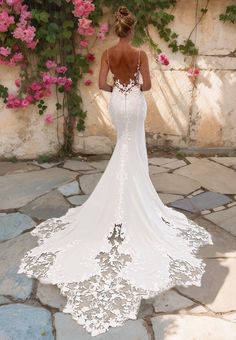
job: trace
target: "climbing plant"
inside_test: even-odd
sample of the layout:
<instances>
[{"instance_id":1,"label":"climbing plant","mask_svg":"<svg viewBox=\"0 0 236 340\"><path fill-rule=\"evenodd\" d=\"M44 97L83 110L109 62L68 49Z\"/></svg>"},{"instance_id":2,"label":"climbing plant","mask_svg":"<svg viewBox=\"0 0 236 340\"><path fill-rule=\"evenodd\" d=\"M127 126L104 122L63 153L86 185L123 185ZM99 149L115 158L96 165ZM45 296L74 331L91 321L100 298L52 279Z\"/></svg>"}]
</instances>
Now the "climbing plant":
<instances>
[{"instance_id":1,"label":"climbing plant","mask_svg":"<svg viewBox=\"0 0 236 340\"><path fill-rule=\"evenodd\" d=\"M165 65L169 63L168 59L162 52L158 45L151 37L148 29L150 24L156 28L161 38L165 40L169 48L174 52L180 52L186 55L195 56L199 52L191 38L191 34L202 19L203 15L207 12L208 0L205 7L201 9L202 14L187 39L183 43L178 43L178 34L169 28L169 24L174 21L174 16L167 11L176 5L176 0L134 0L129 2L121 0L5 0L0 0L0 64L20 67L20 77L15 81L16 89L14 94L10 93L7 87L0 85L0 96L8 108L21 109L31 105L37 105L39 114L43 116L45 123L49 124L62 117L64 124L64 140L61 146L63 152L70 152L72 148L74 126L80 131L85 130L86 111L84 110L80 90L81 81L88 86L92 83L88 76L93 73L91 66L96 57L90 50L97 40L104 40L111 26L101 22L104 6L108 7L114 13L119 6L124 5L128 7L131 12L135 13L137 21L132 43L137 46L146 42L155 51L158 61ZM48 112L46 97L50 97L52 93L56 94L55 112ZM198 73L194 67L189 76L195 77Z\"/></svg>"},{"instance_id":2,"label":"climbing plant","mask_svg":"<svg viewBox=\"0 0 236 340\"><path fill-rule=\"evenodd\" d=\"M227 6L225 11L226 12L219 15L219 19L224 22L236 23L236 5L231 5L233 6Z\"/></svg>"}]
</instances>

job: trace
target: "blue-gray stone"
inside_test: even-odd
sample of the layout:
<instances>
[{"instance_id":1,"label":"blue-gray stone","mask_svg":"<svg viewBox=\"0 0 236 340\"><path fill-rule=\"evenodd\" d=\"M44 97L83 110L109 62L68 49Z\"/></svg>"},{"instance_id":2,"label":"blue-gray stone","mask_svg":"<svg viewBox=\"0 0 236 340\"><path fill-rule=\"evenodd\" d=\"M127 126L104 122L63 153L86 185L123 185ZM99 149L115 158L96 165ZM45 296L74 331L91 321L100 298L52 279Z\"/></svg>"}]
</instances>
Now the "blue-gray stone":
<instances>
[{"instance_id":1,"label":"blue-gray stone","mask_svg":"<svg viewBox=\"0 0 236 340\"><path fill-rule=\"evenodd\" d=\"M18 212L16 213L12 213L0 216L0 241L4 241L13 238L18 235L22 233L24 231L33 228L36 224L32 219L32 218L26 215L25 215Z\"/></svg>"},{"instance_id":2,"label":"blue-gray stone","mask_svg":"<svg viewBox=\"0 0 236 340\"><path fill-rule=\"evenodd\" d=\"M11 296L16 299L24 299L28 298L31 294L32 290L33 280L24 274L18 274L17 272L19 268L20 260L27 251L33 247L37 246L37 242L36 238L32 236L29 232L27 232L13 239L6 241L1 244L0 251L0 295Z\"/></svg>"},{"instance_id":3,"label":"blue-gray stone","mask_svg":"<svg viewBox=\"0 0 236 340\"><path fill-rule=\"evenodd\" d=\"M70 181L75 179L76 173L71 171L59 168L52 168L44 170L32 171L27 173L9 174L11 175L0 176L0 209L4 209L19 208L24 206L31 201L36 198Z\"/></svg>"},{"instance_id":4,"label":"blue-gray stone","mask_svg":"<svg viewBox=\"0 0 236 340\"><path fill-rule=\"evenodd\" d=\"M72 204L78 206L82 205L88 198L91 195L77 195L73 196L67 197L68 201Z\"/></svg>"},{"instance_id":5,"label":"blue-gray stone","mask_svg":"<svg viewBox=\"0 0 236 340\"><path fill-rule=\"evenodd\" d=\"M0 339L9 340L53 340L52 325L51 315L49 311L43 308L20 304L13 304L0 307Z\"/></svg>"},{"instance_id":6,"label":"blue-gray stone","mask_svg":"<svg viewBox=\"0 0 236 340\"><path fill-rule=\"evenodd\" d=\"M202 210L210 209L223 205L230 203L232 200L227 196L226 195L214 192L205 192L190 198L186 198L175 201L170 204L173 207L185 210L191 212L198 212Z\"/></svg>"},{"instance_id":7,"label":"blue-gray stone","mask_svg":"<svg viewBox=\"0 0 236 340\"><path fill-rule=\"evenodd\" d=\"M81 190L80 191L79 185L77 181L73 181L73 182L66 184L58 188L59 192L65 196L68 196L75 195L79 194Z\"/></svg>"},{"instance_id":8,"label":"blue-gray stone","mask_svg":"<svg viewBox=\"0 0 236 340\"><path fill-rule=\"evenodd\" d=\"M69 203L68 203L62 195L57 191L53 191L40 197L36 199L35 200L24 207L20 209L21 212L39 220L45 220L54 217L60 217L64 215L68 210L70 207Z\"/></svg>"},{"instance_id":9,"label":"blue-gray stone","mask_svg":"<svg viewBox=\"0 0 236 340\"><path fill-rule=\"evenodd\" d=\"M11 301L3 296L0 296L0 305L3 305L11 303Z\"/></svg>"},{"instance_id":10,"label":"blue-gray stone","mask_svg":"<svg viewBox=\"0 0 236 340\"><path fill-rule=\"evenodd\" d=\"M63 314L65 313L55 313L55 323L57 338L57 340L94 340L92 339L101 340L149 340L150 338L145 327L144 321L140 319L138 320L129 320L125 322L123 326L119 327L110 328L107 332L96 336L92 336L69 315Z\"/></svg>"}]
</instances>

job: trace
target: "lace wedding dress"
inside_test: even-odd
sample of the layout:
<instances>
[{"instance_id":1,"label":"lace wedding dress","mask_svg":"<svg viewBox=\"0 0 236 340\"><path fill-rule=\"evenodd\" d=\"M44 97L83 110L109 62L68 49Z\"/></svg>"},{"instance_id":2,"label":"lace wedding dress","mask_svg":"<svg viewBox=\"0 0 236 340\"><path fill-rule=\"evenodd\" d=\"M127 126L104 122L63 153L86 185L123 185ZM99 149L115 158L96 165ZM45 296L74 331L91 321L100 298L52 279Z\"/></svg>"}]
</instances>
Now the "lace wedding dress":
<instances>
[{"instance_id":1,"label":"lace wedding dress","mask_svg":"<svg viewBox=\"0 0 236 340\"><path fill-rule=\"evenodd\" d=\"M69 209L65 215L59 218L51 218L38 225L30 234L38 237L38 246L27 252L22 259L18 272L37 279L44 284L53 284L58 286L62 295L68 299L63 312L68 313L93 336L107 331L109 327L121 326L127 319L136 319L141 299L152 297L176 285L186 286L193 285L200 286L205 264L202 259L197 257L198 248L207 244L213 244L210 234L203 228L190 220L183 214L164 205L158 195L149 177L148 162L145 140L144 122L146 115L147 107L144 95L140 88L139 79L139 62L137 71L127 85L121 83L119 79L115 81L109 104L110 115L117 132L117 142L107 167L91 195L83 205Z\"/></svg>"}]
</instances>

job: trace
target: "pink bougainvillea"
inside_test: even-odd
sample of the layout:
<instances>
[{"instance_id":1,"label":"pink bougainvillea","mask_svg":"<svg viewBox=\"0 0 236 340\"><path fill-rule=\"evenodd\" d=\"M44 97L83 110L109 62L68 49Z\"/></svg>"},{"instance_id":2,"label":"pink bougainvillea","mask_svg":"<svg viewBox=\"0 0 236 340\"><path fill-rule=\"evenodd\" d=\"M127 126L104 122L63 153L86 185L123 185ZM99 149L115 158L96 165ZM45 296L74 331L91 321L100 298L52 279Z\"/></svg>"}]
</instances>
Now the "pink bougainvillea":
<instances>
[{"instance_id":1,"label":"pink bougainvillea","mask_svg":"<svg viewBox=\"0 0 236 340\"><path fill-rule=\"evenodd\" d=\"M192 67L194 68L189 68L187 72L188 77L192 78L196 78L199 74L200 72L198 68Z\"/></svg>"},{"instance_id":2,"label":"pink bougainvillea","mask_svg":"<svg viewBox=\"0 0 236 340\"><path fill-rule=\"evenodd\" d=\"M160 62L162 64L166 66L169 65L169 60L167 56L163 53L160 53L156 58L156 60Z\"/></svg>"},{"instance_id":3,"label":"pink bougainvillea","mask_svg":"<svg viewBox=\"0 0 236 340\"><path fill-rule=\"evenodd\" d=\"M87 87L88 86L92 84L92 81L89 79L85 80L84 79L84 83Z\"/></svg>"},{"instance_id":4,"label":"pink bougainvillea","mask_svg":"<svg viewBox=\"0 0 236 340\"><path fill-rule=\"evenodd\" d=\"M15 21L13 16L9 15L8 11L6 10L2 10L0 13L0 32L7 32L10 25L14 23Z\"/></svg>"},{"instance_id":5,"label":"pink bougainvillea","mask_svg":"<svg viewBox=\"0 0 236 340\"><path fill-rule=\"evenodd\" d=\"M45 124L49 124L53 123L54 119L53 115L50 113L46 113L44 117L44 120Z\"/></svg>"}]
</instances>

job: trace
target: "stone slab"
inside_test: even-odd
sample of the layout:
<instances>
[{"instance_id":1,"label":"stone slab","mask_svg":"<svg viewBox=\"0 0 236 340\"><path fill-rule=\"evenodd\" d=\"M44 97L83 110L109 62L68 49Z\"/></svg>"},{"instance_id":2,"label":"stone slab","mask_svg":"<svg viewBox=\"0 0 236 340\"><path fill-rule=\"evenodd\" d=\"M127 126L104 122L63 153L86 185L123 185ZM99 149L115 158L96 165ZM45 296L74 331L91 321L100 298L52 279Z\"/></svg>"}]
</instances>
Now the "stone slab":
<instances>
[{"instance_id":1,"label":"stone slab","mask_svg":"<svg viewBox=\"0 0 236 340\"><path fill-rule=\"evenodd\" d=\"M70 170L75 171L91 170L94 169L89 163L85 161L73 160L67 160L64 164L64 166L63 167Z\"/></svg>"},{"instance_id":2,"label":"stone slab","mask_svg":"<svg viewBox=\"0 0 236 340\"><path fill-rule=\"evenodd\" d=\"M154 158L149 158L148 163L152 165L156 165L161 166L165 164L169 164L169 163L177 161L177 159L175 158L159 157L152 157Z\"/></svg>"},{"instance_id":3,"label":"stone slab","mask_svg":"<svg viewBox=\"0 0 236 340\"><path fill-rule=\"evenodd\" d=\"M175 201L183 198L183 196L175 194L170 194L160 193L159 196L164 204L168 204Z\"/></svg>"},{"instance_id":4,"label":"stone slab","mask_svg":"<svg viewBox=\"0 0 236 340\"><path fill-rule=\"evenodd\" d=\"M89 164L90 165L95 168L99 170L100 170L104 171L106 168L109 162L109 160L103 160L101 161L90 161Z\"/></svg>"},{"instance_id":5,"label":"stone slab","mask_svg":"<svg viewBox=\"0 0 236 340\"><path fill-rule=\"evenodd\" d=\"M13 304L0 307L0 340L6 340L10 339L15 340L37 340L41 339L48 340L54 340L53 333L51 315L49 311L43 308L20 304Z\"/></svg>"},{"instance_id":6,"label":"stone slab","mask_svg":"<svg viewBox=\"0 0 236 340\"><path fill-rule=\"evenodd\" d=\"M0 296L0 305L3 305L11 303L11 302L12 301L7 298L3 296Z\"/></svg>"},{"instance_id":7,"label":"stone slab","mask_svg":"<svg viewBox=\"0 0 236 340\"><path fill-rule=\"evenodd\" d=\"M188 177L199 182L201 185L203 187L210 191L214 191L219 193L228 194L236 194L236 173L235 171L224 166L211 161L206 159L201 159L191 164L181 168L174 171L175 174L177 174Z\"/></svg>"},{"instance_id":8,"label":"stone slab","mask_svg":"<svg viewBox=\"0 0 236 340\"><path fill-rule=\"evenodd\" d=\"M54 217L59 217L63 216L67 212L70 207L69 203L66 200L58 191L52 191L36 199L35 200L19 210L22 212L38 220L45 220Z\"/></svg>"},{"instance_id":9,"label":"stone slab","mask_svg":"<svg viewBox=\"0 0 236 340\"><path fill-rule=\"evenodd\" d=\"M76 195L80 193L81 189L80 191L79 185L77 181L74 181L72 182L59 187L58 190L62 195L67 197L68 196Z\"/></svg>"},{"instance_id":10,"label":"stone slab","mask_svg":"<svg viewBox=\"0 0 236 340\"><path fill-rule=\"evenodd\" d=\"M228 233L226 232L222 229L218 227L210 221L206 219L208 217L206 216L203 217L199 217L193 221L197 223L197 224L205 228L211 235L213 241L213 245L206 245L200 248L199 252L198 253L201 258L226 257L235 257L236 259L236 238L232 236Z\"/></svg>"},{"instance_id":11,"label":"stone slab","mask_svg":"<svg viewBox=\"0 0 236 340\"><path fill-rule=\"evenodd\" d=\"M155 312L159 313L162 312L172 312L177 311L184 308L190 307L190 306L194 305L194 302L186 297L182 296L174 290L168 290L168 291L161 294L154 298L153 305Z\"/></svg>"},{"instance_id":12,"label":"stone slab","mask_svg":"<svg viewBox=\"0 0 236 340\"><path fill-rule=\"evenodd\" d=\"M230 322L222 319L218 317L187 315L180 314L182 315L163 315L155 317L151 319L153 326L155 338L157 340L222 340L230 340L235 338L236 330L236 324Z\"/></svg>"},{"instance_id":13,"label":"stone slab","mask_svg":"<svg viewBox=\"0 0 236 340\"><path fill-rule=\"evenodd\" d=\"M209 308L213 311L218 313L222 313L231 311L236 310L236 292L235 288L236 276L236 258L229 258L225 259L205 259L206 266L206 270L202 278L202 283L201 287L193 286L186 288L182 287L178 287L178 291L185 295L185 296L193 299Z\"/></svg>"},{"instance_id":14,"label":"stone slab","mask_svg":"<svg viewBox=\"0 0 236 340\"><path fill-rule=\"evenodd\" d=\"M72 204L76 206L80 206L81 205L87 200L90 195L77 195L73 196L67 197L67 200Z\"/></svg>"},{"instance_id":15,"label":"stone slab","mask_svg":"<svg viewBox=\"0 0 236 340\"><path fill-rule=\"evenodd\" d=\"M186 198L178 200L170 204L172 205L170 206L192 212L198 212L202 210L212 209L229 203L232 202L231 198L225 195L219 193L211 192L205 192L194 196L191 198Z\"/></svg>"},{"instance_id":16,"label":"stone slab","mask_svg":"<svg viewBox=\"0 0 236 340\"><path fill-rule=\"evenodd\" d=\"M18 212L16 213L12 213L1 216L0 217L0 241L4 241L13 238L18 235L22 233L24 231L33 228L36 224L32 219L32 218L24 214Z\"/></svg>"},{"instance_id":17,"label":"stone slab","mask_svg":"<svg viewBox=\"0 0 236 340\"><path fill-rule=\"evenodd\" d=\"M63 313L55 313L55 325L57 337L57 340L94 340L92 339L101 340L151 340L144 325L144 321L140 319L133 321L132 320L128 321L121 327L116 327L112 328L108 331L95 337L90 335L83 327L77 324L75 320L73 320L70 316Z\"/></svg>"},{"instance_id":18,"label":"stone slab","mask_svg":"<svg viewBox=\"0 0 236 340\"><path fill-rule=\"evenodd\" d=\"M200 188L201 184L197 181L177 174L161 173L162 174L154 175L150 176L153 184L157 191L159 192L175 194L186 195Z\"/></svg>"},{"instance_id":19,"label":"stone slab","mask_svg":"<svg viewBox=\"0 0 236 340\"><path fill-rule=\"evenodd\" d=\"M149 165L149 173L150 175L157 174L165 172L168 172L168 170L169 169L165 168L159 166Z\"/></svg>"},{"instance_id":20,"label":"stone slab","mask_svg":"<svg viewBox=\"0 0 236 340\"><path fill-rule=\"evenodd\" d=\"M39 282L36 295L42 304L52 307L57 308L61 310L63 309L66 303L66 298L60 294L60 292L59 288L55 285L49 285L43 284Z\"/></svg>"},{"instance_id":21,"label":"stone slab","mask_svg":"<svg viewBox=\"0 0 236 340\"><path fill-rule=\"evenodd\" d=\"M20 172L25 172L30 171L39 170L39 167L35 165L29 164L26 162L18 162L12 163L14 162L7 162L3 161L1 162L0 163L0 176L2 176L8 174Z\"/></svg>"},{"instance_id":22,"label":"stone slab","mask_svg":"<svg viewBox=\"0 0 236 340\"><path fill-rule=\"evenodd\" d=\"M186 164L184 160L174 160L176 161L172 162L162 165L165 167L169 169L176 169L181 167L186 166Z\"/></svg>"},{"instance_id":23,"label":"stone slab","mask_svg":"<svg viewBox=\"0 0 236 340\"><path fill-rule=\"evenodd\" d=\"M95 174L90 174L81 176L80 179L80 185L82 190L85 194L89 194L93 192L93 191L100 179L102 175L101 173L93 173Z\"/></svg>"},{"instance_id":24,"label":"stone slab","mask_svg":"<svg viewBox=\"0 0 236 340\"><path fill-rule=\"evenodd\" d=\"M29 233L25 233L11 240L5 242L1 244L0 251L0 295L11 296L16 299L25 299L29 297L32 291L33 279L29 278L24 274L18 274L17 272L20 264L20 260L27 251L33 247L37 246L37 242L35 238Z\"/></svg>"},{"instance_id":25,"label":"stone slab","mask_svg":"<svg viewBox=\"0 0 236 340\"><path fill-rule=\"evenodd\" d=\"M210 157L210 159L211 159L218 163L228 167L235 166L236 166L236 157Z\"/></svg>"},{"instance_id":26,"label":"stone slab","mask_svg":"<svg viewBox=\"0 0 236 340\"><path fill-rule=\"evenodd\" d=\"M47 162L39 163L39 162L35 160L31 162L33 163L31 164L34 164L44 169L47 169L55 167L63 163L61 161L59 162Z\"/></svg>"},{"instance_id":27,"label":"stone slab","mask_svg":"<svg viewBox=\"0 0 236 340\"><path fill-rule=\"evenodd\" d=\"M236 206L234 206L232 207L222 211L214 212L212 213L207 215L206 218L219 226L229 232L233 235L236 236Z\"/></svg>"},{"instance_id":28,"label":"stone slab","mask_svg":"<svg viewBox=\"0 0 236 340\"><path fill-rule=\"evenodd\" d=\"M44 194L61 185L71 181L76 177L76 173L68 170L57 168L49 169L25 173L6 175L0 177L0 210L6 209L19 208L25 205L34 199Z\"/></svg>"}]
</instances>

